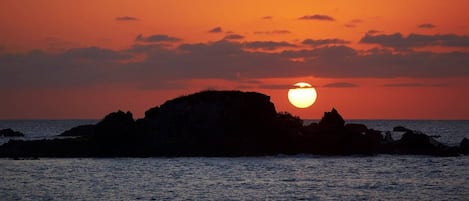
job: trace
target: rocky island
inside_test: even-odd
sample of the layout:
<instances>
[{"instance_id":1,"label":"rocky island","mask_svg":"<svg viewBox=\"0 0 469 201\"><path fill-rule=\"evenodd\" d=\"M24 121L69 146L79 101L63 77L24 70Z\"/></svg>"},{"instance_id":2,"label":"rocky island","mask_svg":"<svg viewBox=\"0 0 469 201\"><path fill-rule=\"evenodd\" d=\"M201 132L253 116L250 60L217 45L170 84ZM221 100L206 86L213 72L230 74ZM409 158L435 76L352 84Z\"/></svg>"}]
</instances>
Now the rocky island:
<instances>
[{"instance_id":1,"label":"rocky island","mask_svg":"<svg viewBox=\"0 0 469 201\"><path fill-rule=\"evenodd\" d=\"M325 112L321 120L317 123L304 125L301 119L285 112L277 112L269 96L254 92L228 91L205 91L185 96L170 100L159 106L152 108L145 112L145 118L135 120L130 112L117 111L109 114L95 125L84 125L73 128L63 133L62 136L75 136L67 139L38 140L26 141L13 139L0 147L0 157L141 157L164 156L252 156L286 154L350 155L357 154L363 155L386 154L417 154L441 156L455 156L468 153L468 139L463 139L460 146L448 146L437 141L430 136L416 131L405 129L401 139L395 140L388 134L384 135L379 131L373 130L362 124L347 124L337 110L333 109L329 112Z\"/></svg>"}]
</instances>

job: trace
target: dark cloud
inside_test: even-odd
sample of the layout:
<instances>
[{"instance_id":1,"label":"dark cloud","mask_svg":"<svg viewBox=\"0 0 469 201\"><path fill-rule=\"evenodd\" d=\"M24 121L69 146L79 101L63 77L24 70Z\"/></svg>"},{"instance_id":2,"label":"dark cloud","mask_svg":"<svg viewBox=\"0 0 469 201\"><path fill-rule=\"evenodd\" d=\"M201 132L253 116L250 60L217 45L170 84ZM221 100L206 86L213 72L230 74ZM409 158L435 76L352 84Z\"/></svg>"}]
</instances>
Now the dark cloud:
<instances>
[{"instance_id":1,"label":"dark cloud","mask_svg":"<svg viewBox=\"0 0 469 201\"><path fill-rule=\"evenodd\" d=\"M199 79L208 78L234 81L243 80L255 80L265 78L274 78L308 76L331 78L389 78L398 77L421 78L436 78L469 76L469 53L461 52L438 53L434 52L419 52L411 50L404 54L382 50L376 48L366 52L356 50L350 47L342 45L332 46L321 46L310 49L296 49L279 52L254 52L245 50L247 42L239 42L235 40L221 40L214 42L189 44L185 43L175 46L168 46L158 43L137 43L133 47L119 51L94 47L70 49L61 53L53 54L37 51L21 54L5 54L0 56L0 88L5 89L23 88L54 87L92 86L111 83L129 84L142 88L154 88L165 87L174 80ZM294 62L291 58L303 58L302 62ZM270 42L263 45L268 47Z\"/></svg>"},{"instance_id":2,"label":"dark cloud","mask_svg":"<svg viewBox=\"0 0 469 201\"><path fill-rule=\"evenodd\" d=\"M358 85L352 83L344 82L333 82L335 83L330 83L322 86L322 87L329 88L345 88L358 87Z\"/></svg>"},{"instance_id":3,"label":"dark cloud","mask_svg":"<svg viewBox=\"0 0 469 201\"><path fill-rule=\"evenodd\" d=\"M393 83L382 85L385 87L443 87L448 85L446 84L431 84L415 82L407 82L405 83Z\"/></svg>"},{"instance_id":4,"label":"dark cloud","mask_svg":"<svg viewBox=\"0 0 469 201\"><path fill-rule=\"evenodd\" d=\"M226 36L222 39L227 40L235 40L244 39L244 36L237 34L230 34Z\"/></svg>"},{"instance_id":5,"label":"dark cloud","mask_svg":"<svg viewBox=\"0 0 469 201\"><path fill-rule=\"evenodd\" d=\"M258 88L263 89L271 89L278 90L276 89L281 90L287 90L295 87L291 86L293 85L289 85L275 84L262 84L258 86Z\"/></svg>"},{"instance_id":6,"label":"dark cloud","mask_svg":"<svg viewBox=\"0 0 469 201\"><path fill-rule=\"evenodd\" d=\"M262 34L271 35L275 35L279 34L277 35L286 34L290 34L292 33L288 30L273 30L271 31L257 31L253 33L256 34Z\"/></svg>"},{"instance_id":7,"label":"dark cloud","mask_svg":"<svg viewBox=\"0 0 469 201\"><path fill-rule=\"evenodd\" d=\"M210 33L221 33L222 32L222 28L220 27L216 27L208 31Z\"/></svg>"},{"instance_id":8,"label":"dark cloud","mask_svg":"<svg viewBox=\"0 0 469 201\"><path fill-rule=\"evenodd\" d=\"M246 48L253 49L270 50L274 50L279 48L292 47L296 47L296 45L283 41L282 42L270 41L254 41L250 42L245 42L244 44Z\"/></svg>"},{"instance_id":9,"label":"dark cloud","mask_svg":"<svg viewBox=\"0 0 469 201\"><path fill-rule=\"evenodd\" d=\"M117 81L121 79L112 72L122 72L123 68L121 61L131 58L131 55L127 53L94 47L88 48L75 48L59 54L49 54L39 50L32 51L24 54L13 54L0 56L0 88L14 89L17 88L56 88L85 86L83 85L92 86L98 83L104 83Z\"/></svg>"},{"instance_id":10,"label":"dark cloud","mask_svg":"<svg viewBox=\"0 0 469 201\"><path fill-rule=\"evenodd\" d=\"M333 44L347 44L351 42L343 40L342 39L338 39L334 38L336 39L321 39L317 40L311 39L305 39L302 43L302 44L312 46L330 45Z\"/></svg>"},{"instance_id":11,"label":"dark cloud","mask_svg":"<svg viewBox=\"0 0 469 201\"><path fill-rule=\"evenodd\" d=\"M137 36L135 40L141 42L151 43L168 42L178 42L182 41L182 39L162 34L153 35L145 37L141 34Z\"/></svg>"},{"instance_id":12,"label":"dark cloud","mask_svg":"<svg viewBox=\"0 0 469 201\"><path fill-rule=\"evenodd\" d=\"M363 20L359 19L354 19L352 20L348 23L343 26L350 28L355 28L357 25L358 24L363 22Z\"/></svg>"},{"instance_id":13,"label":"dark cloud","mask_svg":"<svg viewBox=\"0 0 469 201\"><path fill-rule=\"evenodd\" d=\"M270 20L273 19L273 16L263 16L262 19L266 20Z\"/></svg>"},{"instance_id":14,"label":"dark cloud","mask_svg":"<svg viewBox=\"0 0 469 201\"><path fill-rule=\"evenodd\" d=\"M469 47L469 36L465 35L446 34L440 35L441 34L432 35L410 34L406 37L399 33L387 35L386 34L374 35L366 34L360 41L360 43L374 44L378 44L384 47L389 47L397 49L405 49L417 47L436 46L461 47Z\"/></svg>"},{"instance_id":15,"label":"dark cloud","mask_svg":"<svg viewBox=\"0 0 469 201\"><path fill-rule=\"evenodd\" d=\"M428 23L424 23L426 24L421 24L417 26L418 28L431 29L437 27L435 25Z\"/></svg>"},{"instance_id":16,"label":"dark cloud","mask_svg":"<svg viewBox=\"0 0 469 201\"><path fill-rule=\"evenodd\" d=\"M369 30L368 32L367 30L367 35L372 35L377 34L382 32L383 31L375 30Z\"/></svg>"},{"instance_id":17,"label":"dark cloud","mask_svg":"<svg viewBox=\"0 0 469 201\"><path fill-rule=\"evenodd\" d=\"M121 17L116 17L115 20L118 21L138 21L139 19L135 17L127 16L119 16Z\"/></svg>"},{"instance_id":18,"label":"dark cloud","mask_svg":"<svg viewBox=\"0 0 469 201\"><path fill-rule=\"evenodd\" d=\"M297 19L304 20L313 20L330 21L334 21L336 20L332 17L327 15L313 14L315 15L306 15L299 18Z\"/></svg>"}]
</instances>

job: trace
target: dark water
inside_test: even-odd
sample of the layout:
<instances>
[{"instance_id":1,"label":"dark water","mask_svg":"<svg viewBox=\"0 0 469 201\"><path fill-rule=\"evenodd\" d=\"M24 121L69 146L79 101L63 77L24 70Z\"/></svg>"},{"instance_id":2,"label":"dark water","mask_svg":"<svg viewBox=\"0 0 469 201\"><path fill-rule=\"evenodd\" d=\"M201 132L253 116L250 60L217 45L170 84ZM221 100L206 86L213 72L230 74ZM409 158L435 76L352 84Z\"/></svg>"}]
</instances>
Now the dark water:
<instances>
[{"instance_id":1,"label":"dark water","mask_svg":"<svg viewBox=\"0 0 469 201\"><path fill-rule=\"evenodd\" d=\"M321 157L308 155L303 156L250 157L232 158L127 158L93 159L48 159L19 161L0 159L0 197L4 200L178 200L467 200L469 196L469 157L454 157L444 158L421 156L396 156L382 155L374 157Z\"/></svg>"},{"instance_id":2,"label":"dark water","mask_svg":"<svg viewBox=\"0 0 469 201\"><path fill-rule=\"evenodd\" d=\"M288 156L223 158L144 158L66 159L15 160L0 159L0 200L469 200L469 156L455 157L405 156L381 155L370 157L351 156L347 157L323 157L311 155ZM364 123L372 128L384 131L392 130L393 126L400 125L417 130L421 130L431 135L441 135L440 141L452 144L458 143L464 136L468 137L469 121L376 121L365 120L353 122ZM49 138L77 125L95 123L95 120L59 120L55 121L0 121L0 128L11 128L24 132L27 139Z\"/></svg>"}]
</instances>

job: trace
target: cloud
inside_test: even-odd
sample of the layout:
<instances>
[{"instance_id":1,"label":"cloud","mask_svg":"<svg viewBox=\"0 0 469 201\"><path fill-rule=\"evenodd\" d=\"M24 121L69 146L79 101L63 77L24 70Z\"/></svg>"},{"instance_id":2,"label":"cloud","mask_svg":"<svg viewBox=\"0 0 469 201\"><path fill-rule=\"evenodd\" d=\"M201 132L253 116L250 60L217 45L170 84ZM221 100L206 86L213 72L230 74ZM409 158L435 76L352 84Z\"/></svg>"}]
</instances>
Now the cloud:
<instances>
[{"instance_id":1,"label":"cloud","mask_svg":"<svg viewBox=\"0 0 469 201\"><path fill-rule=\"evenodd\" d=\"M138 21L139 19L135 17L127 16L119 16L121 17L116 17L115 20L118 21Z\"/></svg>"},{"instance_id":2,"label":"cloud","mask_svg":"<svg viewBox=\"0 0 469 201\"><path fill-rule=\"evenodd\" d=\"M235 40L244 39L244 36L237 34L230 34L226 36L222 39L227 40Z\"/></svg>"},{"instance_id":3,"label":"cloud","mask_svg":"<svg viewBox=\"0 0 469 201\"><path fill-rule=\"evenodd\" d=\"M297 18L300 20L313 20L330 21L334 21L336 20L332 17L327 15L315 14L313 15L307 15Z\"/></svg>"},{"instance_id":4,"label":"cloud","mask_svg":"<svg viewBox=\"0 0 469 201\"><path fill-rule=\"evenodd\" d=\"M272 20L273 18L273 16L263 16L262 19L267 20Z\"/></svg>"},{"instance_id":5,"label":"cloud","mask_svg":"<svg viewBox=\"0 0 469 201\"><path fill-rule=\"evenodd\" d=\"M131 58L130 54L123 52L95 47L89 47L87 48L73 48L59 54L49 54L39 50L35 50L24 54L13 54L0 56L0 89L4 88L8 89L25 88L60 88L86 86L93 86L98 83L104 83L118 81L120 78L113 73L114 70L120 72L123 70L121 61Z\"/></svg>"},{"instance_id":6,"label":"cloud","mask_svg":"<svg viewBox=\"0 0 469 201\"><path fill-rule=\"evenodd\" d=\"M440 78L469 76L469 53L463 52L420 52L412 50L403 53L381 50L377 48L364 52L344 45L330 46L319 46L308 49L292 49L279 52L272 52L246 51L246 44L256 44L255 41L247 42L241 42L234 40L220 40L220 41L200 43L184 43L173 46L166 46L160 43L137 43L128 49L116 50L94 47L69 49L63 52L54 54L41 51L0 55L0 89L31 88L46 88L92 86L112 83L125 84L142 88L163 88L173 80L204 79L208 78L232 81L245 80L253 80L267 78L282 78L303 76L312 76L324 78L392 78L396 77L419 78ZM282 43L258 43L260 47L275 47ZM303 58L303 62L294 62L291 58ZM347 86L347 84L333 84L328 86Z\"/></svg>"},{"instance_id":7,"label":"cloud","mask_svg":"<svg viewBox=\"0 0 469 201\"><path fill-rule=\"evenodd\" d=\"M261 89L265 89L282 90L287 90L293 88L293 86L292 85L280 84L262 84L257 87Z\"/></svg>"},{"instance_id":8,"label":"cloud","mask_svg":"<svg viewBox=\"0 0 469 201\"><path fill-rule=\"evenodd\" d=\"M372 44L376 44L380 45L384 47L390 47L396 49L405 49L418 47L435 46L460 47L469 47L469 36L467 35L444 34L442 35L438 34L434 35L410 34L406 37L400 33L388 34L373 35L367 34L361 38L360 43Z\"/></svg>"},{"instance_id":9,"label":"cloud","mask_svg":"<svg viewBox=\"0 0 469 201\"><path fill-rule=\"evenodd\" d=\"M347 44L351 42L343 40L342 39L338 39L334 38L335 39L321 39L317 40L311 39L307 39L303 40L302 44L312 46L330 45L333 44Z\"/></svg>"},{"instance_id":10,"label":"cloud","mask_svg":"<svg viewBox=\"0 0 469 201\"><path fill-rule=\"evenodd\" d=\"M255 31L254 34L259 34L274 35L290 34L292 33L288 30L274 30L270 31Z\"/></svg>"},{"instance_id":11,"label":"cloud","mask_svg":"<svg viewBox=\"0 0 469 201\"><path fill-rule=\"evenodd\" d=\"M382 32L383 31L375 30L369 30L369 32L368 30L366 34L368 35L372 35L377 34Z\"/></svg>"},{"instance_id":12,"label":"cloud","mask_svg":"<svg viewBox=\"0 0 469 201\"><path fill-rule=\"evenodd\" d=\"M415 82L408 82L404 83L395 83L385 84L382 86L387 87L443 87L448 85L446 84L430 84Z\"/></svg>"},{"instance_id":13,"label":"cloud","mask_svg":"<svg viewBox=\"0 0 469 201\"><path fill-rule=\"evenodd\" d=\"M280 48L292 47L296 47L296 45L283 41L282 42L268 41L254 41L250 42L245 42L244 45L246 48L253 49L270 50L274 50Z\"/></svg>"},{"instance_id":14,"label":"cloud","mask_svg":"<svg viewBox=\"0 0 469 201\"><path fill-rule=\"evenodd\" d=\"M322 86L322 87L329 88L345 88L358 87L358 85L352 83L344 82L333 82L335 83L330 83Z\"/></svg>"},{"instance_id":15,"label":"cloud","mask_svg":"<svg viewBox=\"0 0 469 201\"><path fill-rule=\"evenodd\" d=\"M357 25L358 24L363 22L363 20L359 19L354 19L352 20L348 23L343 26L350 28L355 28Z\"/></svg>"},{"instance_id":16,"label":"cloud","mask_svg":"<svg viewBox=\"0 0 469 201\"><path fill-rule=\"evenodd\" d=\"M428 23L424 23L426 24L421 24L416 27L426 29L431 29L437 27L435 25Z\"/></svg>"},{"instance_id":17,"label":"cloud","mask_svg":"<svg viewBox=\"0 0 469 201\"><path fill-rule=\"evenodd\" d=\"M140 42L153 43L168 42L172 43L174 42L178 42L182 41L182 39L162 34L153 35L146 37L145 37L141 34L137 36L135 40Z\"/></svg>"},{"instance_id":18,"label":"cloud","mask_svg":"<svg viewBox=\"0 0 469 201\"><path fill-rule=\"evenodd\" d=\"M210 33L221 33L222 32L222 28L220 27L216 27L208 31Z\"/></svg>"}]
</instances>

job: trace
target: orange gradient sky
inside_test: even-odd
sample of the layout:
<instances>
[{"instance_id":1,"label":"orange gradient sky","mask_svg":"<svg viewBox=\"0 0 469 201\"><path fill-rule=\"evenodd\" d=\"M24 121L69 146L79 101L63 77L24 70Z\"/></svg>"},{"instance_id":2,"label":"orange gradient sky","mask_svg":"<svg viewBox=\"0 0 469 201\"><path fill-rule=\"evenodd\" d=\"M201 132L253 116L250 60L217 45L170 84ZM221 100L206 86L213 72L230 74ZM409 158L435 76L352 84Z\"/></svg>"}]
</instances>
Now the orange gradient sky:
<instances>
[{"instance_id":1,"label":"orange gradient sky","mask_svg":"<svg viewBox=\"0 0 469 201\"><path fill-rule=\"evenodd\" d=\"M98 118L118 109L132 111L136 117L142 117L145 110L172 98L208 89L256 91L270 95L278 111L286 111L307 119L317 119L334 106L346 119L469 119L469 12L469 2L464 0L431 1L415 0L404 1L338 0L279 1L177 0L172 1L146 0L134 1L124 0L72 1L56 0L2 0L0 6L0 119L31 119ZM314 105L306 109L297 109L288 102L287 94L289 86L302 81L315 85L319 97Z\"/></svg>"}]
</instances>

